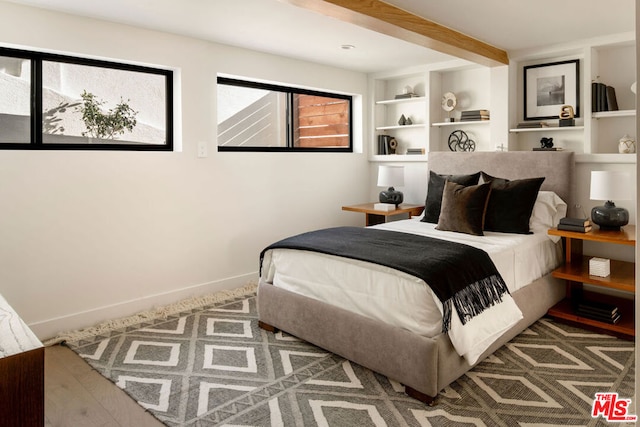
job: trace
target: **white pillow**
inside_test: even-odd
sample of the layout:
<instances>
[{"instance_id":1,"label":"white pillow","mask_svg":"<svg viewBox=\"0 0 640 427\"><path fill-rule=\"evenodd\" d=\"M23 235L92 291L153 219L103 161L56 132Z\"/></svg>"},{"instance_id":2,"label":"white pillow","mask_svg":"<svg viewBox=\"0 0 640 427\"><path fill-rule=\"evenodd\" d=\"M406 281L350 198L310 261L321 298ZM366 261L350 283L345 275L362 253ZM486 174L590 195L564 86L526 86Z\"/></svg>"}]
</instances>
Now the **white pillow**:
<instances>
[{"instance_id":1,"label":"white pillow","mask_svg":"<svg viewBox=\"0 0 640 427\"><path fill-rule=\"evenodd\" d=\"M530 230L535 233L542 232L547 233L547 230L557 226L561 218L565 217L567 212L567 205L555 192L547 191L539 191L536 201L534 205L530 219ZM550 236L548 237L556 243L560 240L560 236Z\"/></svg>"}]
</instances>

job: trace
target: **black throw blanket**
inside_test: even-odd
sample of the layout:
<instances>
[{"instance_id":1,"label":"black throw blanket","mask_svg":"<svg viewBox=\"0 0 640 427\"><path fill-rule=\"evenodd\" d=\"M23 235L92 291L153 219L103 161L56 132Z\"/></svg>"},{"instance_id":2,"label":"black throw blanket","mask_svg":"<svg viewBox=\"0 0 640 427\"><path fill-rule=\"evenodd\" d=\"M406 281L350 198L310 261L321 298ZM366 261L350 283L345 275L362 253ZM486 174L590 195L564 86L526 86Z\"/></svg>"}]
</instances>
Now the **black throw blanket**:
<instances>
[{"instance_id":1,"label":"black throw blanket","mask_svg":"<svg viewBox=\"0 0 640 427\"><path fill-rule=\"evenodd\" d=\"M352 227L338 227L314 231L287 238L268 246L260 253L260 271L266 250L279 248L311 251L375 263L401 271L422 279L432 289L443 305L443 333L449 330L451 318L451 303L455 306L462 324L502 300L502 295L509 292L504 281L486 252L468 245L407 233L370 228Z\"/></svg>"}]
</instances>

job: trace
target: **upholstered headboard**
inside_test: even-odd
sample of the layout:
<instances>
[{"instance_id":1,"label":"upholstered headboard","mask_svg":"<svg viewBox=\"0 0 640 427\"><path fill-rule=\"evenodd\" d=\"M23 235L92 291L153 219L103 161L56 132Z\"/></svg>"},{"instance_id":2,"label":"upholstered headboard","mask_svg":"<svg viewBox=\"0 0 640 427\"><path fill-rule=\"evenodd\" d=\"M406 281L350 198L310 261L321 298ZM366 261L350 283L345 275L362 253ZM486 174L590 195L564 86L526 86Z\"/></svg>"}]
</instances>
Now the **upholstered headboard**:
<instances>
[{"instance_id":1,"label":"upholstered headboard","mask_svg":"<svg viewBox=\"0 0 640 427\"><path fill-rule=\"evenodd\" d=\"M440 174L468 174L483 171L493 176L510 179L518 179L540 177L546 177L540 190L553 191L565 201L570 210L573 205L573 194L575 194L574 172L574 152L546 151L516 151L512 152L429 152L428 169Z\"/></svg>"}]
</instances>

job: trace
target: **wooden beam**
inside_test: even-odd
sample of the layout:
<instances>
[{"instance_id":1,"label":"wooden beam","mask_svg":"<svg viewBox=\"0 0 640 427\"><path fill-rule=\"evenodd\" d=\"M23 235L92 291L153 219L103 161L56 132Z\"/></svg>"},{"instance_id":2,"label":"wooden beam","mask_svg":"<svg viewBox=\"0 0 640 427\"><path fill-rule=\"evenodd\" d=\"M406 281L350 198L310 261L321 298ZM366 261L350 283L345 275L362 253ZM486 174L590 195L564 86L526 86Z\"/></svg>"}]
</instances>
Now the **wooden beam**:
<instances>
[{"instance_id":1,"label":"wooden beam","mask_svg":"<svg viewBox=\"0 0 640 427\"><path fill-rule=\"evenodd\" d=\"M504 65L509 63L508 55L505 51L454 30L413 14L379 0L281 0L358 26L404 40L436 51L454 56L487 66L495 66Z\"/></svg>"}]
</instances>

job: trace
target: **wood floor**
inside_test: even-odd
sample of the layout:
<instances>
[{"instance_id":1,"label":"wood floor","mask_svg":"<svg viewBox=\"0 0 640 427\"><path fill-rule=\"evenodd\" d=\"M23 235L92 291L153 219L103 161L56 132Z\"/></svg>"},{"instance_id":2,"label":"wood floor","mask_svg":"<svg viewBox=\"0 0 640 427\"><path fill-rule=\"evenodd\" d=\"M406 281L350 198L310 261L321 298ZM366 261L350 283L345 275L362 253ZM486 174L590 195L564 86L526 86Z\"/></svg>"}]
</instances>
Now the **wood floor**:
<instances>
[{"instance_id":1,"label":"wood floor","mask_svg":"<svg viewBox=\"0 0 640 427\"><path fill-rule=\"evenodd\" d=\"M146 411L114 384L93 370L89 365L70 349L62 346L45 347L45 427L82 427L123 426L147 427L164 426L159 421Z\"/></svg>"}]
</instances>

